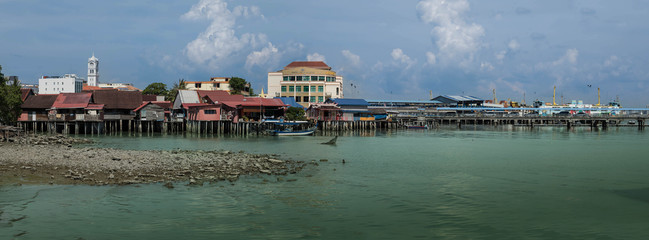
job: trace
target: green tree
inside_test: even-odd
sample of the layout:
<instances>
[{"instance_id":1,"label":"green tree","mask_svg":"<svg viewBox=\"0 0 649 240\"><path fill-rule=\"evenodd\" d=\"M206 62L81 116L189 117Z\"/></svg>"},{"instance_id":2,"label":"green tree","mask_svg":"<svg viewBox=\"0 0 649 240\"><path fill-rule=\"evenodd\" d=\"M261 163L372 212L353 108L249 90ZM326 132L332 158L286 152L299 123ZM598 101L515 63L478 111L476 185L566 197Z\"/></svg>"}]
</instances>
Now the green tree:
<instances>
[{"instance_id":1,"label":"green tree","mask_svg":"<svg viewBox=\"0 0 649 240\"><path fill-rule=\"evenodd\" d=\"M182 90L186 88L185 87L186 84L184 79L179 79L177 83L174 83L173 87L167 93L166 99L167 99L173 103L178 92L178 90Z\"/></svg>"},{"instance_id":2,"label":"green tree","mask_svg":"<svg viewBox=\"0 0 649 240\"><path fill-rule=\"evenodd\" d=\"M20 106L22 103L21 95L20 84L18 80L15 81L10 85L7 84L7 80L2 73L2 66L0 66L0 123L7 125L14 125L16 122L21 112L21 108Z\"/></svg>"},{"instance_id":3,"label":"green tree","mask_svg":"<svg viewBox=\"0 0 649 240\"><path fill-rule=\"evenodd\" d=\"M229 81L229 83L231 90L231 94L242 94L242 92L246 90L247 84L248 84L245 79L237 77L231 77Z\"/></svg>"},{"instance_id":4,"label":"green tree","mask_svg":"<svg viewBox=\"0 0 649 240\"><path fill-rule=\"evenodd\" d=\"M157 82L156 83L152 83L147 86L143 91L142 93L145 94L151 94L161 96L165 96L169 93L168 92L166 84Z\"/></svg>"},{"instance_id":5,"label":"green tree","mask_svg":"<svg viewBox=\"0 0 649 240\"><path fill-rule=\"evenodd\" d=\"M305 111L303 108L295 107L289 107L286 112L286 119L290 121L299 121L306 120Z\"/></svg>"}]
</instances>

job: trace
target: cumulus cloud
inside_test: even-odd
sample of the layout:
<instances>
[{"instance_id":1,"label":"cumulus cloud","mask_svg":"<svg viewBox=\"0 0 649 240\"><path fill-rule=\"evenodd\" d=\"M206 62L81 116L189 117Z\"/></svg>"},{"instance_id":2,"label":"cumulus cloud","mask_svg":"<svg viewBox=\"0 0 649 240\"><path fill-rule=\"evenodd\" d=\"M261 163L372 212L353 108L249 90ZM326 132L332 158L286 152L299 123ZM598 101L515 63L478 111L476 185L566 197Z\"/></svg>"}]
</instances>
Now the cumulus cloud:
<instances>
[{"instance_id":1,"label":"cumulus cloud","mask_svg":"<svg viewBox=\"0 0 649 240\"><path fill-rule=\"evenodd\" d=\"M579 54L578 50L573 48L574 49L568 49L564 55L559 59L553 62L552 65L557 66L565 64L573 64L573 65L577 63L577 59Z\"/></svg>"},{"instance_id":2,"label":"cumulus cloud","mask_svg":"<svg viewBox=\"0 0 649 240\"><path fill-rule=\"evenodd\" d=\"M494 66L491 63L487 62L482 62L480 66L480 69L484 71L492 71L494 70Z\"/></svg>"},{"instance_id":3,"label":"cumulus cloud","mask_svg":"<svg viewBox=\"0 0 649 240\"><path fill-rule=\"evenodd\" d=\"M324 62L325 60L325 56L322 55L318 53L315 53L307 55L307 61L322 61Z\"/></svg>"},{"instance_id":4,"label":"cumulus cloud","mask_svg":"<svg viewBox=\"0 0 649 240\"><path fill-rule=\"evenodd\" d=\"M347 50L343 50L341 53L351 64L355 66L359 66L361 63L360 57L357 55L352 53L351 51Z\"/></svg>"},{"instance_id":5,"label":"cumulus cloud","mask_svg":"<svg viewBox=\"0 0 649 240\"><path fill-rule=\"evenodd\" d=\"M427 64L431 65L435 65L437 61L436 59L436 55L434 53L430 52L426 52L427 62Z\"/></svg>"},{"instance_id":6,"label":"cumulus cloud","mask_svg":"<svg viewBox=\"0 0 649 240\"><path fill-rule=\"evenodd\" d=\"M227 3L221 0L202 0L193 6L190 10L182 16L183 19L196 21L201 20L208 20L212 23L192 41L187 44L184 50L184 53L190 61L205 66L216 69L220 68L224 63L231 62L232 55L239 55L246 51L251 51L256 48L269 45L266 35L246 33L238 36L234 30L237 17L263 16L257 6L249 7L237 6L231 11L228 7ZM250 65L259 64L258 60L263 58L256 58L257 54L252 54ZM259 52L274 53L271 48L266 47Z\"/></svg>"},{"instance_id":7,"label":"cumulus cloud","mask_svg":"<svg viewBox=\"0 0 649 240\"><path fill-rule=\"evenodd\" d=\"M271 60L272 58L277 57L279 56L278 52L279 52L277 48L272 45L272 43L268 43L268 46L265 47L259 51L254 51L247 56L246 63L246 68L250 69L253 66L258 65L262 65L267 62Z\"/></svg>"},{"instance_id":8,"label":"cumulus cloud","mask_svg":"<svg viewBox=\"0 0 649 240\"><path fill-rule=\"evenodd\" d=\"M520 45L516 39L512 39L509 43L508 46L510 50L515 51L519 49Z\"/></svg>"},{"instance_id":9,"label":"cumulus cloud","mask_svg":"<svg viewBox=\"0 0 649 240\"><path fill-rule=\"evenodd\" d=\"M614 65L619 59L617 56L613 55L611 56L606 60L605 59L604 65L605 67L609 67Z\"/></svg>"},{"instance_id":10,"label":"cumulus cloud","mask_svg":"<svg viewBox=\"0 0 649 240\"><path fill-rule=\"evenodd\" d=\"M416 61L411 59L409 56L403 53L402 49L398 48L397 49L393 49L391 53L392 58L399 63L405 64L406 66L406 68L408 68L412 67L415 63Z\"/></svg>"},{"instance_id":11,"label":"cumulus cloud","mask_svg":"<svg viewBox=\"0 0 649 240\"><path fill-rule=\"evenodd\" d=\"M421 20L425 23L435 24L432 33L436 39L436 44L439 50L439 54L452 60L467 60L472 61L473 55L481 46L481 38L484 34L484 30L482 26L474 23L467 23L464 18L464 13L469 10L470 6L467 0L422 0L417 5L417 9ZM469 59L461 59L467 57Z\"/></svg>"}]
</instances>

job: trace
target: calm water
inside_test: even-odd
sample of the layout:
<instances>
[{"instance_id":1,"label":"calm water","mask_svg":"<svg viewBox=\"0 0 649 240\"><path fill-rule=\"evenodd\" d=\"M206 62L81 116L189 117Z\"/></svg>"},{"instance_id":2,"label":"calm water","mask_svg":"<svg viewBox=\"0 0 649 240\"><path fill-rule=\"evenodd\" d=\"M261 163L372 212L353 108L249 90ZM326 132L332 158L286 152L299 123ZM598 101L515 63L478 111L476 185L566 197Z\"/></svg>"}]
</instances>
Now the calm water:
<instances>
[{"instance_id":1,"label":"calm water","mask_svg":"<svg viewBox=\"0 0 649 240\"><path fill-rule=\"evenodd\" d=\"M259 153L276 153L295 160L330 160L278 181L277 177L261 176L243 178L233 184L225 183L206 184L202 187L188 187L181 184L170 190L158 184L127 186L0 186L0 239L120 239L184 239L207 238L234 239L291 239L295 238L364 239L620 239L649 239L649 132L640 132L631 128L600 131L542 128L534 129L403 131L347 134L339 137L337 146L320 145L331 136L291 137L205 138L173 136L135 137L99 137L99 146L130 149L221 149Z\"/></svg>"}]
</instances>

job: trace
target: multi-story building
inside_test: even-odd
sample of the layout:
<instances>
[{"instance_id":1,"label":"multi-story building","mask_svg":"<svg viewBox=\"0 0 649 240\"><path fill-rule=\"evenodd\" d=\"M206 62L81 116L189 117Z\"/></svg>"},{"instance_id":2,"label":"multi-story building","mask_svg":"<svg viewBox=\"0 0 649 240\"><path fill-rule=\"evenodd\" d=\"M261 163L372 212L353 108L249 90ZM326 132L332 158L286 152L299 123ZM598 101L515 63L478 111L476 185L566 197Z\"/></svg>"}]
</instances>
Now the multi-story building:
<instances>
[{"instance_id":1,"label":"multi-story building","mask_svg":"<svg viewBox=\"0 0 649 240\"><path fill-rule=\"evenodd\" d=\"M109 88L116 89L122 91L139 91L141 90L135 87L130 83L101 83L97 85L97 86L104 89L111 89Z\"/></svg>"},{"instance_id":2,"label":"multi-story building","mask_svg":"<svg viewBox=\"0 0 649 240\"><path fill-rule=\"evenodd\" d=\"M321 61L295 61L286 66L283 70L268 73L268 98L279 97L291 97L295 98L296 102L305 107L309 107L310 103L321 103L331 98L343 98L343 77L337 75L328 65Z\"/></svg>"},{"instance_id":3,"label":"multi-story building","mask_svg":"<svg viewBox=\"0 0 649 240\"><path fill-rule=\"evenodd\" d=\"M213 77L208 81L185 81L185 90L206 90L210 91L215 90L220 90L229 92L232 91L230 84L230 78L224 77ZM249 95L250 89L250 85L248 82L242 92L242 95Z\"/></svg>"},{"instance_id":4,"label":"multi-story building","mask_svg":"<svg viewBox=\"0 0 649 240\"><path fill-rule=\"evenodd\" d=\"M58 76L44 76L41 78L39 80L38 90L39 94L48 94L71 93L77 93L82 91L84 79L80 78L75 74L66 74L62 77Z\"/></svg>"}]
</instances>

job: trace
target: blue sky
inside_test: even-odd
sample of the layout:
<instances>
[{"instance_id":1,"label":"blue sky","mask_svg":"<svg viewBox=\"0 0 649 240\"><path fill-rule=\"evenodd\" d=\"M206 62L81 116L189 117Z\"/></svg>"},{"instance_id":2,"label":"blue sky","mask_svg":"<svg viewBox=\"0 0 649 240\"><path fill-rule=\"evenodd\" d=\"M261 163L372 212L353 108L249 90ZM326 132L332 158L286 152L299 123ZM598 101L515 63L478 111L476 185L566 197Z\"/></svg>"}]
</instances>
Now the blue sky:
<instances>
[{"instance_id":1,"label":"blue sky","mask_svg":"<svg viewBox=\"0 0 649 240\"><path fill-rule=\"evenodd\" d=\"M557 85L557 94L567 100L578 99L593 103L597 101L597 87L601 88L602 103L619 97L624 106L645 107L649 102L649 45L645 44L649 36L649 2L637 0L620 1L576 0L525 1L517 0L482 1L470 0L373 1L368 0L348 1L254 1L195 0L191 1L83 1L71 0L49 1L0 0L0 64L5 75L18 75L23 82L35 83L40 76L76 73L85 77L87 59L94 53L100 60L100 82L130 82L140 89L153 82L162 82L170 85L180 78L196 81L218 76L240 76L250 81L257 92L266 86L267 71L277 71L294 60L323 60L345 77L345 93L347 98L427 100L430 90L434 95L449 94L465 94L490 99L495 88L499 99L551 101L553 86Z\"/></svg>"}]
</instances>

